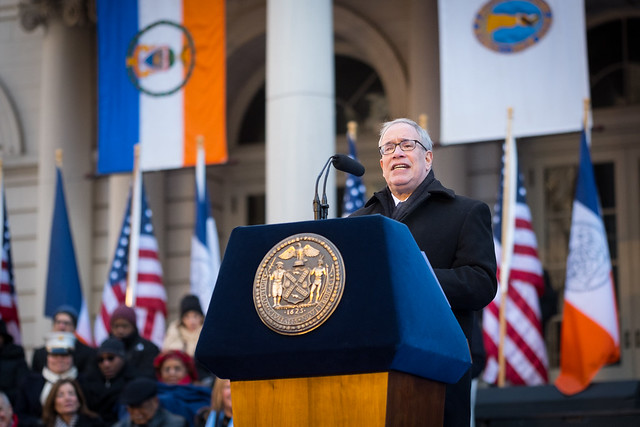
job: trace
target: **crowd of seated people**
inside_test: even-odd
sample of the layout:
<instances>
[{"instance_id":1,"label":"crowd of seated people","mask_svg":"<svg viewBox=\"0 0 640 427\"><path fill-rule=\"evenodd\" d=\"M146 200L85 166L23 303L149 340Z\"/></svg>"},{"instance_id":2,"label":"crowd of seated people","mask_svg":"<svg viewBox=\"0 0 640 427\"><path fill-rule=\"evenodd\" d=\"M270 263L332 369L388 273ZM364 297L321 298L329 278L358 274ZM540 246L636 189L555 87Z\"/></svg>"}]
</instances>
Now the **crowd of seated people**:
<instances>
[{"instance_id":1,"label":"crowd of seated people","mask_svg":"<svg viewBox=\"0 0 640 427\"><path fill-rule=\"evenodd\" d=\"M198 298L188 294L181 301L179 318L170 323L162 349L139 335L134 309L123 305L114 310L110 319L110 336L95 348L80 341L75 334L78 318L77 312L71 306L61 306L53 316L52 330L46 335L44 347L35 349L29 368L23 348L16 344L0 318L0 427L11 426L127 426L146 425L169 426L204 426L203 413L217 413L211 410L212 386L219 382L206 368L197 364L193 357L204 319Z\"/></svg>"}]
</instances>

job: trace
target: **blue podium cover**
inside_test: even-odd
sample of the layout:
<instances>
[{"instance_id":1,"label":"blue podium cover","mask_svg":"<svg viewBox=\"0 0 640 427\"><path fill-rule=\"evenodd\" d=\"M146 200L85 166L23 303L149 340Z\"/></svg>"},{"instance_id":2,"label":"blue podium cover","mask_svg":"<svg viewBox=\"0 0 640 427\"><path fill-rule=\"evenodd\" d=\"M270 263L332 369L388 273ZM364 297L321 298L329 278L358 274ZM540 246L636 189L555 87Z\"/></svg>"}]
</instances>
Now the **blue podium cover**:
<instances>
[{"instance_id":1,"label":"blue podium cover","mask_svg":"<svg viewBox=\"0 0 640 427\"><path fill-rule=\"evenodd\" d=\"M455 383L471 366L470 352L466 339L453 314L435 277L407 227L403 224L380 215L362 217L255 226L239 227L232 232L196 351L195 357L219 377L234 380L256 380L370 373L395 370L446 383ZM299 233L313 233L323 236L338 247L345 264L345 283L342 299L331 316L316 329L301 335L282 335L272 330L262 322L256 311L253 300L253 282L262 259L279 241Z\"/></svg>"}]
</instances>

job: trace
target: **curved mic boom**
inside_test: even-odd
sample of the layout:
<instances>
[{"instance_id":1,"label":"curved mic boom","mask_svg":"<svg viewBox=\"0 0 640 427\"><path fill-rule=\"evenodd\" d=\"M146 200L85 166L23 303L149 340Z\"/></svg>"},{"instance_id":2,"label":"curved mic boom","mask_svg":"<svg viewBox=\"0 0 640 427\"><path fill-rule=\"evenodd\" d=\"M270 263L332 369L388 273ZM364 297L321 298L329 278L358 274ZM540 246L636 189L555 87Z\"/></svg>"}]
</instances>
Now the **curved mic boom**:
<instances>
[{"instance_id":1,"label":"curved mic boom","mask_svg":"<svg viewBox=\"0 0 640 427\"><path fill-rule=\"evenodd\" d=\"M363 175L365 171L364 167L361 163L354 159L344 154L337 154L333 156L333 165L336 169L359 177Z\"/></svg>"}]
</instances>

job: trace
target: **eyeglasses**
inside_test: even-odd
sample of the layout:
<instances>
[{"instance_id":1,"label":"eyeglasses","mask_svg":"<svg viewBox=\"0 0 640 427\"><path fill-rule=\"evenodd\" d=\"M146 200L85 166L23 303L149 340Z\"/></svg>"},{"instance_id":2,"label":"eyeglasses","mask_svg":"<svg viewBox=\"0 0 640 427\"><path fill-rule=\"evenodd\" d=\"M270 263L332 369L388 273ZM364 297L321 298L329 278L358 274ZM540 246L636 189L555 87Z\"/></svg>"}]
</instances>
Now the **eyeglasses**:
<instances>
[{"instance_id":1,"label":"eyeglasses","mask_svg":"<svg viewBox=\"0 0 640 427\"><path fill-rule=\"evenodd\" d=\"M388 142L379 147L379 151L381 155L386 155L391 154L395 152L397 146L399 146L401 150L405 152L409 151L413 151L416 147L417 143L419 145L427 151L428 151L424 145L417 140L405 139L397 143Z\"/></svg>"},{"instance_id":2,"label":"eyeglasses","mask_svg":"<svg viewBox=\"0 0 640 427\"><path fill-rule=\"evenodd\" d=\"M105 361L112 362L115 358L115 356L113 355L106 355L108 356L98 357L97 360L98 364L100 364L104 362Z\"/></svg>"}]
</instances>

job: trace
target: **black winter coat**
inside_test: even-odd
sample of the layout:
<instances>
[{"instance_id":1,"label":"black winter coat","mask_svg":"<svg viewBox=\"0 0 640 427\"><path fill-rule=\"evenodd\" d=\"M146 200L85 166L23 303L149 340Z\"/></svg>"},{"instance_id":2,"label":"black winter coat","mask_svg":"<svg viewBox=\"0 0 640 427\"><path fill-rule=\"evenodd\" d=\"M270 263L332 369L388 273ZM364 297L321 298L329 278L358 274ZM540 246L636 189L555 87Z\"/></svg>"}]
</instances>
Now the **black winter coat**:
<instances>
[{"instance_id":1,"label":"black winter coat","mask_svg":"<svg viewBox=\"0 0 640 427\"><path fill-rule=\"evenodd\" d=\"M13 406L15 405L18 386L22 381L30 372L26 362L25 355L23 347L8 341L0 349L0 390L4 392L10 400Z\"/></svg>"},{"instance_id":2,"label":"black winter coat","mask_svg":"<svg viewBox=\"0 0 640 427\"><path fill-rule=\"evenodd\" d=\"M412 195L418 197L413 200L408 199L405 203L410 203L396 219L408 226L419 247L427 256L450 304L453 312L469 342L471 340L475 311L481 310L492 301L497 291L496 264L492 233L490 209L485 203L462 196L457 195L434 178L432 170ZM447 392L445 404L445 425L469 425L470 407L470 372L456 384L447 386ZM355 216L379 214L389 217L393 217L394 203L389 187L373 194L363 208L350 215Z\"/></svg>"}]
</instances>

